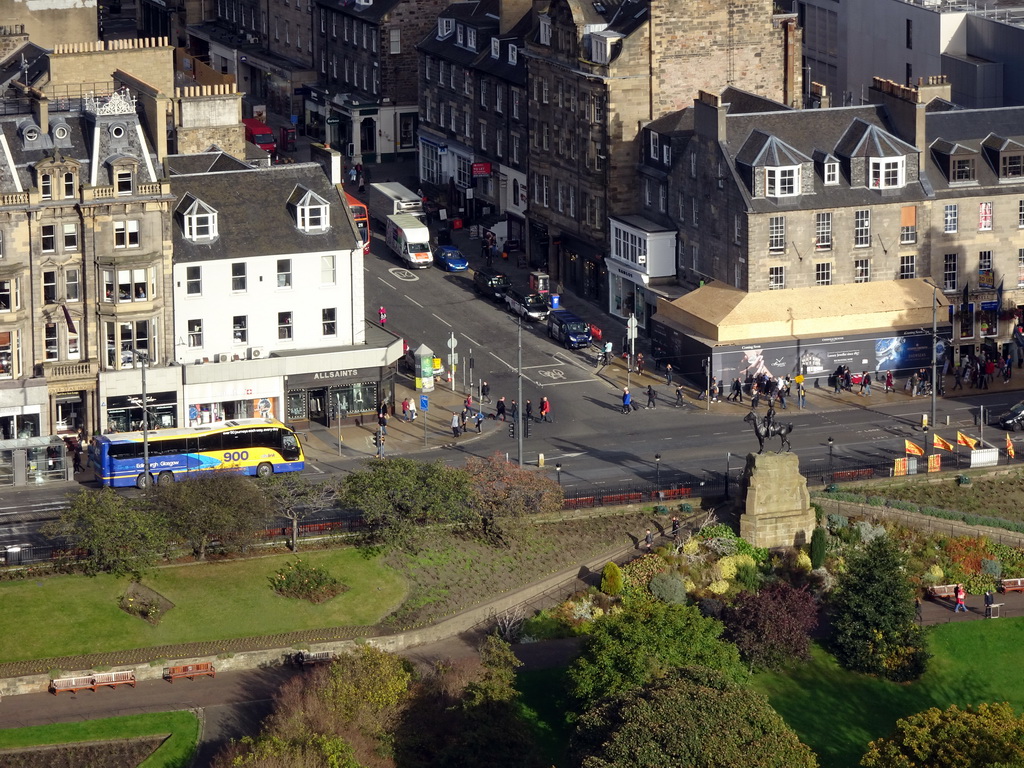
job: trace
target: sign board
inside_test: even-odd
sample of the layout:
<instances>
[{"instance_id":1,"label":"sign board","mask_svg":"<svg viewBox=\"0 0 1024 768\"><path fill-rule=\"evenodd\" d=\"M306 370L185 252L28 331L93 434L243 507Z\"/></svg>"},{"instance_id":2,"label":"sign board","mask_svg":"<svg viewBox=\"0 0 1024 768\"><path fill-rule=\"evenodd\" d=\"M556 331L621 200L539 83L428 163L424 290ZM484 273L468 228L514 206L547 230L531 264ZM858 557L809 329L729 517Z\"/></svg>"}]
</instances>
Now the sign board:
<instances>
[{"instance_id":1,"label":"sign board","mask_svg":"<svg viewBox=\"0 0 1024 768\"><path fill-rule=\"evenodd\" d=\"M340 124L340 117L334 116L329 116L326 120L326 125L336 125Z\"/></svg>"},{"instance_id":2,"label":"sign board","mask_svg":"<svg viewBox=\"0 0 1024 768\"><path fill-rule=\"evenodd\" d=\"M424 412L428 411L429 407L429 398L425 395L420 395L420 402L419 409Z\"/></svg>"},{"instance_id":3,"label":"sign board","mask_svg":"<svg viewBox=\"0 0 1024 768\"><path fill-rule=\"evenodd\" d=\"M635 317L631 315L627 322L627 337L629 340L633 340L637 338L638 323Z\"/></svg>"},{"instance_id":4,"label":"sign board","mask_svg":"<svg viewBox=\"0 0 1024 768\"><path fill-rule=\"evenodd\" d=\"M473 162L471 168L472 176L475 178L484 177L488 177L492 174L490 162Z\"/></svg>"}]
</instances>

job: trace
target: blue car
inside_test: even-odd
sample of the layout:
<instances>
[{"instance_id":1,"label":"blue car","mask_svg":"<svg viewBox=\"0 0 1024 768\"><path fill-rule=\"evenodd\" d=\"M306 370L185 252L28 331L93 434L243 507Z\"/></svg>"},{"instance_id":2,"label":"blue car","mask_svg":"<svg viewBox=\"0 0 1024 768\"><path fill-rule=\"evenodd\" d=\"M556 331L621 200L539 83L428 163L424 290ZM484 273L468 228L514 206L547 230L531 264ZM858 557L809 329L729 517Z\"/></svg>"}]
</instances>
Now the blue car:
<instances>
[{"instance_id":1,"label":"blue car","mask_svg":"<svg viewBox=\"0 0 1024 768\"><path fill-rule=\"evenodd\" d=\"M454 246L444 245L439 247L435 250L434 259L436 265L449 272L453 272L464 271L468 269L468 261L458 248Z\"/></svg>"}]
</instances>

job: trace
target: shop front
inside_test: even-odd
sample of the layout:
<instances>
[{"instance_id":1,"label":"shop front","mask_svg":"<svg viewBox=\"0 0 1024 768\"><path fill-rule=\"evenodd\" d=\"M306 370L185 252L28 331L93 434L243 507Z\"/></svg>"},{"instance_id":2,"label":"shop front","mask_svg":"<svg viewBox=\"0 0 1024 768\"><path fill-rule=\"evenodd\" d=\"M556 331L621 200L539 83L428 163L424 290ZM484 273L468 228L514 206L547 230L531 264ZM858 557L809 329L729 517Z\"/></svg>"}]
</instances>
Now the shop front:
<instances>
[{"instance_id":1,"label":"shop front","mask_svg":"<svg viewBox=\"0 0 1024 768\"><path fill-rule=\"evenodd\" d=\"M19 381L5 382L0 386L0 440L9 440L34 437L50 433L49 423L45 418L48 412L49 395L45 380L41 379L24 379Z\"/></svg>"},{"instance_id":2,"label":"shop front","mask_svg":"<svg viewBox=\"0 0 1024 768\"><path fill-rule=\"evenodd\" d=\"M315 423L328 427L348 418L376 413L381 401L390 400L389 392L382 387L382 369L377 368L361 369L336 369L296 375L286 377L287 401L287 424L301 428Z\"/></svg>"},{"instance_id":3,"label":"shop front","mask_svg":"<svg viewBox=\"0 0 1024 768\"><path fill-rule=\"evenodd\" d=\"M283 392L282 378L278 376L188 384L184 388L185 419L187 424L192 427L217 422L249 418L267 418L280 420L282 416Z\"/></svg>"},{"instance_id":4,"label":"shop front","mask_svg":"<svg viewBox=\"0 0 1024 768\"><path fill-rule=\"evenodd\" d=\"M180 411L181 371L180 366L146 366L144 372L141 365L133 369L104 371L99 374L100 396L99 407L102 433L109 433L141 430L148 413L148 427L154 429L181 427ZM143 401L143 374L146 378L146 397Z\"/></svg>"},{"instance_id":5,"label":"shop front","mask_svg":"<svg viewBox=\"0 0 1024 768\"><path fill-rule=\"evenodd\" d=\"M601 306L607 306L609 285L608 272L605 256L594 247L572 236L564 233L555 238L556 252L555 257L559 266L556 273L564 288L578 296Z\"/></svg>"}]
</instances>

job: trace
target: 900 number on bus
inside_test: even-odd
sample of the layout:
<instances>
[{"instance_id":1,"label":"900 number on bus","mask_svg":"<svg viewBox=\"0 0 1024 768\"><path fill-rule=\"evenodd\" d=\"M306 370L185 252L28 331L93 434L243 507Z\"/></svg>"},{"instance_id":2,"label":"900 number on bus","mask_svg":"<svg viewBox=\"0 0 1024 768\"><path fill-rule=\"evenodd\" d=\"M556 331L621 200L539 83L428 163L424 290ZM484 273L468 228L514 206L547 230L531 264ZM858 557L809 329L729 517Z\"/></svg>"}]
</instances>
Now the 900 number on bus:
<instances>
[{"instance_id":1,"label":"900 number on bus","mask_svg":"<svg viewBox=\"0 0 1024 768\"><path fill-rule=\"evenodd\" d=\"M225 461L231 462L244 461L249 459L249 451L229 451L224 454Z\"/></svg>"}]
</instances>

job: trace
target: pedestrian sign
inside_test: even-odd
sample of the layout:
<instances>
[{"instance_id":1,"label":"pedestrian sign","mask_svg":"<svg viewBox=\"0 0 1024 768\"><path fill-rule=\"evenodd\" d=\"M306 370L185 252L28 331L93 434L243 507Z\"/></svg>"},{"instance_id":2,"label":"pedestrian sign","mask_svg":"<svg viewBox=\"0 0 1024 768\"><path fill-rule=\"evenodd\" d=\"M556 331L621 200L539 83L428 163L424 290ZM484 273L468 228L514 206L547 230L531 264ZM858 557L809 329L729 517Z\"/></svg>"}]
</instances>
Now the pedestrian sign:
<instances>
[{"instance_id":1,"label":"pedestrian sign","mask_svg":"<svg viewBox=\"0 0 1024 768\"><path fill-rule=\"evenodd\" d=\"M420 395L420 410L424 412L428 411L428 406L429 404L427 395Z\"/></svg>"}]
</instances>

